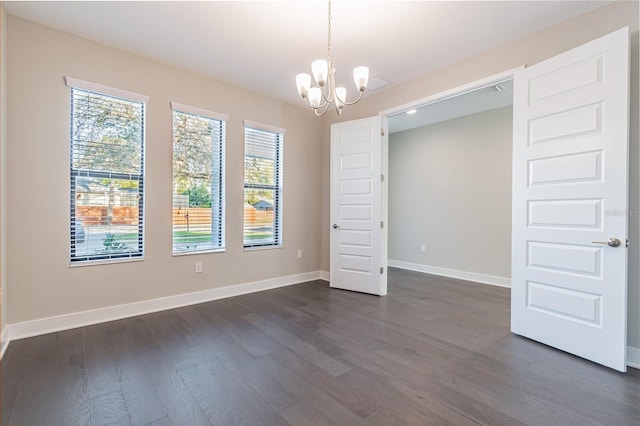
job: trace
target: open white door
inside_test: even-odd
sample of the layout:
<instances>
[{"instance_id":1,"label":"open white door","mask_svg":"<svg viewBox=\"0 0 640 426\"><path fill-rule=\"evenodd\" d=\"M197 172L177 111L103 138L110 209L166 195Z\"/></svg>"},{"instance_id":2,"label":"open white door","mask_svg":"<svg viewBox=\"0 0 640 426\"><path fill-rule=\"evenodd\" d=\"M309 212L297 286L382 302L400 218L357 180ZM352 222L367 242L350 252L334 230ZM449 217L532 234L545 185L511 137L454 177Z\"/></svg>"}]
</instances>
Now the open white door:
<instances>
[{"instance_id":1,"label":"open white door","mask_svg":"<svg viewBox=\"0 0 640 426\"><path fill-rule=\"evenodd\" d=\"M331 128L331 172L330 287L380 295L385 295L387 291L386 272L386 232L383 221L385 217L382 200L384 183L382 176L383 168L383 134L384 120L377 116L359 120L335 124Z\"/></svg>"},{"instance_id":2,"label":"open white door","mask_svg":"<svg viewBox=\"0 0 640 426\"><path fill-rule=\"evenodd\" d=\"M514 126L511 330L515 333L621 371L626 371L627 269L627 243L629 56L629 32L626 28L518 72L514 78Z\"/></svg>"}]
</instances>

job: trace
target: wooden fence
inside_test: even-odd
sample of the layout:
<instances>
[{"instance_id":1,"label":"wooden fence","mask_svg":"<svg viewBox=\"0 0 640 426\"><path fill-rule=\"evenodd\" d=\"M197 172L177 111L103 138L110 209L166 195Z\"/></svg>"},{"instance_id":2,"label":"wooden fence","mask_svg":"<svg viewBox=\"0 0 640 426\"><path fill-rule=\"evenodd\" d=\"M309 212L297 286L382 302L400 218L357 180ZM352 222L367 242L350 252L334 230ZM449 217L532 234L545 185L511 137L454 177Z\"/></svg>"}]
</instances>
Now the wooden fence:
<instances>
[{"instance_id":1,"label":"wooden fence","mask_svg":"<svg viewBox=\"0 0 640 426\"><path fill-rule=\"evenodd\" d=\"M109 224L108 215L108 206L76 206L76 218L80 220L85 226L98 225L105 225ZM112 208L111 220L110 224L115 225L138 225L138 207L122 206L117 206Z\"/></svg>"},{"instance_id":2,"label":"wooden fence","mask_svg":"<svg viewBox=\"0 0 640 426\"><path fill-rule=\"evenodd\" d=\"M195 229L211 226L211 208L173 208L172 220L174 226L183 226L186 230L187 224ZM76 218L80 220L85 226L98 225L105 225L109 224L108 217L108 207L104 206L76 206ZM113 207L110 224L115 225L138 225L138 207L118 206ZM244 209L244 214L245 222L250 226L258 226L273 223L273 211L258 210L248 204Z\"/></svg>"}]
</instances>

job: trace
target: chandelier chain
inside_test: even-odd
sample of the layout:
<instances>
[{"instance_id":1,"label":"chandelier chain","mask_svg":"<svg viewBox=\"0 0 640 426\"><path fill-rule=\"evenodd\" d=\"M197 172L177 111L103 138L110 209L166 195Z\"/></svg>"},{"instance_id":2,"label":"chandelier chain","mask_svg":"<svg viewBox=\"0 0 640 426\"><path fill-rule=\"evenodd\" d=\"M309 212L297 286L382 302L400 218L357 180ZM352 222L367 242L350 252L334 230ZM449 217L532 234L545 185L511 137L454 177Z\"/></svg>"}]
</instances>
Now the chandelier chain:
<instances>
[{"instance_id":1,"label":"chandelier chain","mask_svg":"<svg viewBox=\"0 0 640 426\"><path fill-rule=\"evenodd\" d=\"M328 4L328 62L331 62L331 17L332 19L331 10L331 1L329 1Z\"/></svg>"}]
</instances>

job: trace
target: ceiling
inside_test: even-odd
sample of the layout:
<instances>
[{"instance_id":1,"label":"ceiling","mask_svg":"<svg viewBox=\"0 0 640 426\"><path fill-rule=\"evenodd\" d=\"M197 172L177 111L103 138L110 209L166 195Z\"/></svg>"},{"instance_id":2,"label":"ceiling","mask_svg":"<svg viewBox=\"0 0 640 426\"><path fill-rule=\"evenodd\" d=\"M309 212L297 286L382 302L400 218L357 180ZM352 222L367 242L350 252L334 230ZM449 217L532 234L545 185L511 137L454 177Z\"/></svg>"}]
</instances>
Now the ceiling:
<instances>
[{"instance_id":1,"label":"ceiling","mask_svg":"<svg viewBox=\"0 0 640 426\"><path fill-rule=\"evenodd\" d=\"M300 103L295 86L295 74L309 71L312 60L326 57L327 1L305 0L300 1L230 1L96 2L74 1L68 2L2 1L7 13L196 73L274 98L293 103ZM388 81L388 87L402 83L607 4L611 1L427 1L335 0L332 4L332 49L338 84L347 86L348 100L355 98L356 91L350 71L357 65L368 65L375 82Z\"/></svg>"}]
</instances>

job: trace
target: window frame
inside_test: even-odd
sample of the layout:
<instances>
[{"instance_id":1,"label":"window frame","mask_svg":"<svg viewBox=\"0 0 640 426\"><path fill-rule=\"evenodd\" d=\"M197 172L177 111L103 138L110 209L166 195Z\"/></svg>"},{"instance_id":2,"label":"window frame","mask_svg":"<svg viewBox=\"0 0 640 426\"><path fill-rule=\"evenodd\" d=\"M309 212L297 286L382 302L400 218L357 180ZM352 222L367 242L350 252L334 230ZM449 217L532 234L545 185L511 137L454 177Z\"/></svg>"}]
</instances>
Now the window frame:
<instances>
[{"instance_id":1,"label":"window frame","mask_svg":"<svg viewBox=\"0 0 640 426\"><path fill-rule=\"evenodd\" d=\"M247 129L274 134L276 143L275 150L276 183L272 185L265 184L247 183L244 175L245 169L243 165L243 199L245 189L261 189L274 191L274 217L273 228L274 238L272 243L261 243L247 244L245 241L245 229L246 219L243 210L243 245L244 251L262 250L269 249L278 249L283 247L283 193L284 137L286 130L278 127L248 120L244 120L244 143L243 164L246 160L247 146L248 142L247 135Z\"/></svg>"},{"instance_id":2,"label":"window frame","mask_svg":"<svg viewBox=\"0 0 640 426\"><path fill-rule=\"evenodd\" d=\"M146 112L149 96L78 79L66 76L65 83L70 89L70 112L69 123L70 133L69 156L70 196L69 233L69 266L85 266L136 261L144 260L145 248L145 213L144 209L145 203L145 171L146 137ZM140 167L140 173L129 173L109 171L98 171L73 167L74 141L73 135L74 123L74 94L76 90L88 93L111 98L140 105L141 112ZM122 253L100 254L80 256L76 254L77 244L76 236L78 232L76 216L77 196L76 186L78 178L98 178L119 180L131 180L135 176L138 183L138 196L137 251L130 251Z\"/></svg>"},{"instance_id":3,"label":"window frame","mask_svg":"<svg viewBox=\"0 0 640 426\"><path fill-rule=\"evenodd\" d=\"M204 109L183 104L171 101L170 104L172 111L172 211L174 207L173 195L174 197L173 188L175 184L173 174L173 162L175 155L174 149L175 137L175 131L173 127L173 123L176 113L183 114L192 115L197 117L219 122L220 132L217 137L220 144L219 153L219 157L215 160L212 155L211 161L217 160L219 165L219 193L217 198L219 202L218 212L219 212L218 224L219 231L217 235L220 241L219 247L196 250L188 250L176 251L175 243L175 239L173 235L174 229L173 219L172 222L172 256L177 256L194 255L207 253L226 252L226 125L229 119L228 115L215 112ZM213 198L214 194L210 191L209 195ZM215 137L212 133L211 137L213 142ZM215 238L212 232L212 241Z\"/></svg>"}]
</instances>

